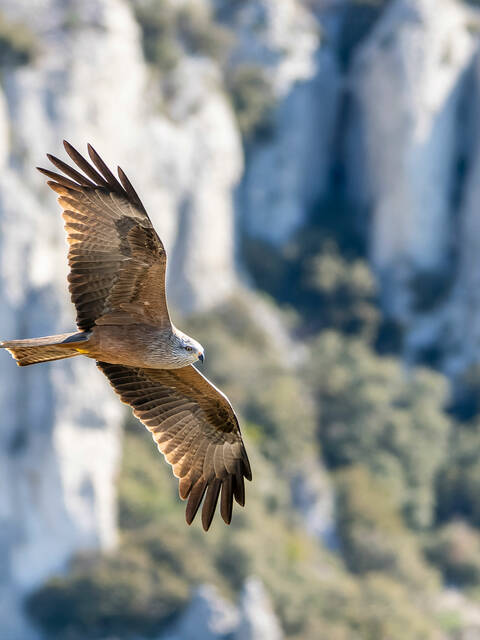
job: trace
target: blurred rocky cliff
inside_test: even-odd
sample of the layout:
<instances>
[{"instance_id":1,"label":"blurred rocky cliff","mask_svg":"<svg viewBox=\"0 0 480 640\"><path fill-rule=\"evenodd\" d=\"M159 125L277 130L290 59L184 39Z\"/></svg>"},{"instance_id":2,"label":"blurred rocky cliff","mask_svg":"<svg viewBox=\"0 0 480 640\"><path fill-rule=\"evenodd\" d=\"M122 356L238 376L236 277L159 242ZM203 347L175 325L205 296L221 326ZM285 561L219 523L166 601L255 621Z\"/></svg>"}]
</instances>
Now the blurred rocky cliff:
<instances>
[{"instance_id":1,"label":"blurred rocky cliff","mask_svg":"<svg viewBox=\"0 0 480 640\"><path fill-rule=\"evenodd\" d=\"M170 78L167 106L144 60L139 27L130 6L118 0L68 3L51 1L37 3L33 12L31 2L2 2L2 48L0 221L1 297L0 334L5 337L47 334L72 326L74 316L66 295L65 240L58 206L33 167L45 164L45 151L61 154L61 139L66 138L83 149L88 140L102 152L107 162L122 165L145 196L154 221L169 251L171 271L176 275L171 287L171 303L186 311L214 304L229 294L235 281L233 189L242 174L242 149L231 108L221 88L218 69L210 60L185 57ZM2 566L0 618L16 625L11 600L62 567L75 549L113 546L116 537L114 481L119 465L121 408L92 362L77 362L20 373L2 353L0 402L4 416L0 438L0 517Z\"/></svg>"},{"instance_id":2,"label":"blurred rocky cliff","mask_svg":"<svg viewBox=\"0 0 480 640\"><path fill-rule=\"evenodd\" d=\"M0 0L0 337L17 338L69 330L75 318L66 293L66 247L58 205L34 167L45 165L45 151L60 155L63 137L83 151L90 141L110 165L120 164L138 190L168 250L170 303L181 314L206 310L226 300L250 275L241 247L253 239L274 247L284 246L314 216L316 207L334 195L350 208L379 280L384 311L404 334L406 359L427 358L457 377L480 356L480 239L480 132L477 115L480 107L479 16L473 5L451 0L399 0L367 2L340 0L172 0L166 3L171 22L151 19L140 0ZM27 638L22 615L14 613L23 594L63 567L74 551L115 545L116 536L115 475L119 467L121 407L92 363L80 360L18 371L4 352L0 359L2 423L0 441L0 620L8 620L12 638ZM238 638L254 638L246 623ZM175 38L170 33L175 18Z\"/></svg>"}]
</instances>

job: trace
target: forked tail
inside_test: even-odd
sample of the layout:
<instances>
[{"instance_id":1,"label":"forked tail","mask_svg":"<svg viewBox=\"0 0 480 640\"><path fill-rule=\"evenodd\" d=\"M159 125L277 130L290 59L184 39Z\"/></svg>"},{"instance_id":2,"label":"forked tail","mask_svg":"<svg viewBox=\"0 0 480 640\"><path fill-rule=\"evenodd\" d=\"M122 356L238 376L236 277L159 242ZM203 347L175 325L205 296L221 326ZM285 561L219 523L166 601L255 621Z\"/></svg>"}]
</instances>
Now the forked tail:
<instances>
[{"instance_id":1,"label":"forked tail","mask_svg":"<svg viewBox=\"0 0 480 640\"><path fill-rule=\"evenodd\" d=\"M80 332L81 333L69 333L31 339L6 341L0 343L0 348L4 348L8 350L15 359L19 366L25 366L37 363L69 358L79 355L78 346L88 340L89 334Z\"/></svg>"}]
</instances>

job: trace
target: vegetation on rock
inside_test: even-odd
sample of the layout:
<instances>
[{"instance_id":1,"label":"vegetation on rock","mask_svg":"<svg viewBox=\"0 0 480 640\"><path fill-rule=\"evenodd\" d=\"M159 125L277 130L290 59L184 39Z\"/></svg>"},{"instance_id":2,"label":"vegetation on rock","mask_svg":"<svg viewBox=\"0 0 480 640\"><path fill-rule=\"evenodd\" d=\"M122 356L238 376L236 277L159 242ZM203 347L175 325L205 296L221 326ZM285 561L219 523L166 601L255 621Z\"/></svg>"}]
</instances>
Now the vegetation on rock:
<instances>
[{"instance_id":1,"label":"vegetation on rock","mask_svg":"<svg viewBox=\"0 0 480 640\"><path fill-rule=\"evenodd\" d=\"M288 640L303 640L320 637L330 640L432 640L461 638L462 622L455 612L443 615L438 603L443 583L467 589L471 598L479 600L480 576L480 415L478 371L473 370L463 386L466 392L451 405L449 381L431 368L405 365L398 355L403 331L382 317L375 278L368 263L360 213L342 195L334 194L313 207L309 221L285 246L275 247L244 236L239 252L256 288L269 302L262 301L289 331L288 342L265 322L255 294L240 294L221 307L177 323L206 346L205 373L228 394L239 414L254 473L254 482L247 486L247 509L236 508L230 528L217 519L206 536L197 524L188 529L174 479L141 424L126 416L124 457L119 482L120 546L112 554L77 557L67 574L53 579L29 598L28 609L35 620L53 637L71 640L156 635L185 608L194 586L208 581L233 600L247 577L255 572L265 583ZM133 0L147 60L163 72L169 72L183 54L201 54L224 62L229 46L229 30L214 24L208 14L175 8L165 0ZM328 469L335 492L336 548L306 533L304 516L292 497L292 481L312 457ZM268 129L273 101L272 89L260 68L242 65L225 72L226 83L245 139ZM347 66L354 46L371 27L384 0L351 2L340 34L342 62ZM423 311L436 301L445 282L426 272L411 285Z\"/></svg>"},{"instance_id":2,"label":"vegetation on rock","mask_svg":"<svg viewBox=\"0 0 480 640\"><path fill-rule=\"evenodd\" d=\"M37 53L38 47L36 39L34 35L26 25L12 22L6 18L4 14L0 12L0 67L12 67L29 64L34 58Z\"/></svg>"}]
</instances>

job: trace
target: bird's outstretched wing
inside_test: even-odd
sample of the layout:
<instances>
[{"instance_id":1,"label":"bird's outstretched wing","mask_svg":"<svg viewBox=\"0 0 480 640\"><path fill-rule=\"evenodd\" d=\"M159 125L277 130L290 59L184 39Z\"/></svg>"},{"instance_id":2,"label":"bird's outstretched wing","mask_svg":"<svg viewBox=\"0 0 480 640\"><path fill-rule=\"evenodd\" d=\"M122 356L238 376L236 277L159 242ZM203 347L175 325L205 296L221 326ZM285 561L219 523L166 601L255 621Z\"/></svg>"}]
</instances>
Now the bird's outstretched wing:
<instances>
[{"instance_id":1,"label":"bird's outstretched wing","mask_svg":"<svg viewBox=\"0 0 480 640\"><path fill-rule=\"evenodd\" d=\"M210 526L221 490L220 510L223 520L229 525L232 515L233 497L243 507L245 498L244 477L251 481L251 470L236 416L227 398L192 366L171 370L145 369L98 362L98 367L104 373L123 402L131 406L135 415L150 431L159 449L173 468L174 475L179 478L179 492L182 499L188 498L186 517L188 525L192 522L204 497L202 512L202 524L206 531Z\"/></svg>"},{"instance_id":2,"label":"bird's outstretched wing","mask_svg":"<svg viewBox=\"0 0 480 640\"><path fill-rule=\"evenodd\" d=\"M161 326L170 322L167 306L165 288L166 255L164 247L153 227L146 211L126 175L118 168L119 180L114 176L94 149L88 144L88 152L93 165L68 143L63 142L67 153L84 175L56 157L48 155L49 159L64 175L42 168L38 169L51 179L47 184L58 194L68 236L70 273L68 277L71 297L77 311L77 327L85 332L96 324L127 324L139 321Z\"/></svg>"}]
</instances>

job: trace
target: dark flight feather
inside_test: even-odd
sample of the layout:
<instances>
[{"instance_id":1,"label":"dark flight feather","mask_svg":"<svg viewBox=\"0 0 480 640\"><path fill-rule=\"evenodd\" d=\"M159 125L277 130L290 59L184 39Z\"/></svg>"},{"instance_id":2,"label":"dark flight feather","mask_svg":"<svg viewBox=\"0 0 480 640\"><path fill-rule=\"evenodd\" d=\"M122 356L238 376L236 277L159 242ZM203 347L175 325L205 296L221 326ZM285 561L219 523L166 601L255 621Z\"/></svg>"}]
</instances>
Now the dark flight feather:
<instances>
[{"instance_id":1,"label":"dark flight feather","mask_svg":"<svg viewBox=\"0 0 480 640\"><path fill-rule=\"evenodd\" d=\"M224 521L229 524L232 516L233 498L243 507L245 500L244 476L251 480L251 472L237 419L233 410L226 397L192 366L169 370L136 368L99 362L98 366L107 377L122 401L131 406L136 416L150 431L158 447L172 467L174 473L179 479L179 494L182 499L187 499L186 518L188 525L192 522L204 498L202 513L202 524L205 530L209 529L221 491L220 513ZM227 459L234 462L227 467L225 463Z\"/></svg>"},{"instance_id":2,"label":"dark flight feather","mask_svg":"<svg viewBox=\"0 0 480 640\"><path fill-rule=\"evenodd\" d=\"M77 166L82 169L87 176L98 186L103 186L108 188L108 183L103 176L98 173L91 165L71 144L64 140L63 144L65 149L67 153Z\"/></svg>"},{"instance_id":3,"label":"dark flight feather","mask_svg":"<svg viewBox=\"0 0 480 640\"><path fill-rule=\"evenodd\" d=\"M60 197L59 201L64 210L65 227L70 246L68 259L70 267L69 286L72 300L77 309L77 325L80 330L90 330L95 324L144 322L164 327L170 323L165 292L166 254L162 243L155 231L141 202L126 176L122 173L126 188L116 179L95 150L89 145L89 153L98 171L70 144L64 140L65 148L69 156L88 178L56 157L47 155L51 161L65 176L47 169L39 168L41 172L51 178L47 183Z\"/></svg>"},{"instance_id":4,"label":"dark flight feather","mask_svg":"<svg viewBox=\"0 0 480 640\"><path fill-rule=\"evenodd\" d=\"M39 167L49 179L47 183L59 196L69 243L69 290L77 311L77 325L80 333L2 344L12 351L21 365L87 353L89 335L96 335L94 330L132 325L172 330L167 306L165 287L166 252L137 193L120 167L116 178L92 146L88 145L90 162L65 140L65 150L80 172L54 156L47 156L60 173ZM190 525L202 504L202 524L205 531L209 529L220 497L220 515L228 525L231 521L234 500L243 507L245 500L244 478L251 480L252 474L236 416L227 398L191 365L176 369L157 369L127 366L100 361L96 364L106 376L121 400L132 407L134 413L150 431L155 442L179 480L179 496L186 501L186 520ZM90 356L102 361L98 353Z\"/></svg>"},{"instance_id":5,"label":"dark flight feather","mask_svg":"<svg viewBox=\"0 0 480 640\"><path fill-rule=\"evenodd\" d=\"M114 191L115 191L121 195L127 195L124 189L92 146L88 143L88 152L91 159L104 178L108 186Z\"/></svg>"}]
</instances>

